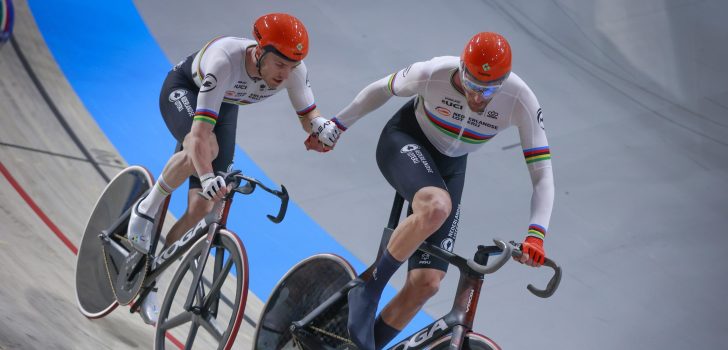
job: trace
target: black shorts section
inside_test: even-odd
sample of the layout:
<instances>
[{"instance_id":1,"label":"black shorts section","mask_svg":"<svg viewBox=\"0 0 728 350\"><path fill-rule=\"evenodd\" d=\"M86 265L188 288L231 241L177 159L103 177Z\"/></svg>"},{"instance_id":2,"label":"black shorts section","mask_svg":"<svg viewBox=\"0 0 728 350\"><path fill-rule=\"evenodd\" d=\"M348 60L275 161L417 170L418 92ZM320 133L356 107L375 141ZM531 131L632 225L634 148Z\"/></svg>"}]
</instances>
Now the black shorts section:
<instances>
[{"instance_id":1,"label":"black shorts section","mask_svg":"<svg viewBox=\"0 0 728 350\"><path fill-rule=\"evenodd\" d=\"M383 129L377 146L376 157L379 168L387 181L410 203L416 192L425 187L432 186L444 189L450 194L453 207L450 215L445 223L426 240L447 250L452 251L457 234L460 211L460 206L464 184L467 159L467 155L456 157L450 157L441 153L429 142L418 124L414 111L415 105L415 100L411 100L402 107L390 120ZM420 268L431 268L446 271L448 266L446 262L418 251L409 260L409 269ZM408 213L412 213L410 205Z\"/></svg>"},{"instance_id":2,"label":"black shorts section","mask_svg":"<svg viewBox=\"0 0 728 350\"><path fill-rule=\"evenodd\" d=\"M191 56L169 72L163 84L159 98L160 111L169 130L178 142L178 150L182 149L181 145L186 135L190 132L196 107L199 89L186 72L190 69L193 56ZM222 102L217 122L213 130L215 134L219 149L217 158L211 163L214 171L226 171L232 165L235 147L235 136L237 121L238 106ZM191 176L189 183L190 188L202 188L197 176Z\"/></svg>"}]
</instances>

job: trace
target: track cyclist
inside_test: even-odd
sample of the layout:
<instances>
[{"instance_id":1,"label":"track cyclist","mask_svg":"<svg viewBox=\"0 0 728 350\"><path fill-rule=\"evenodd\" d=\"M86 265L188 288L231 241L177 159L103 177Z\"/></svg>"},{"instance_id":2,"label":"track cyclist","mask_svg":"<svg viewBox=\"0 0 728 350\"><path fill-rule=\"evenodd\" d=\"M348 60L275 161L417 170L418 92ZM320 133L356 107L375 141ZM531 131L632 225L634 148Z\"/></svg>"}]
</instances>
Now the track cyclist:
<instances>
[{"instance_id":1,"label":"track cyclist","mask_svg":"<svg viewBox=\"0 0 728 350\"><path fill-rule=\"evenodd\" d=\"M177 240L212 209L214 202L224 197L229 192L222 177L214 174L218 171L225 171L231 166L234 153L238 106L260 102L286 89L292 105L304 130L310 134L312 124L321 125L326 120L320 117L308 79L308 72L303 61L309 50L308 34L302 22L289 14L271 13L258 18L253 25L254 40L234 37L218 37L207 43L202 49L183 60L169 72L163 84L159 99L161 113L170 132L181 145L181 149L170 158L150 193L134 205L129 224L128 237L133 246L142 253L149 253L154 219L165 198L189 177L188 206L186 212L171 228L166 239L167 246ZM152 292L143 302L140 313L146 323L155 324L158 316L157 292ZM326 147L317 142L311 146L319 151L326 151ZM329 124L328 129L336 129Z\"/></svg>"},{"instance_id":2,"label":"track cyclist","mask_svg":"<svg viewBox=\"0 0 728 350\"><path fill-rule=\"evenodd\" d=\"M523 244L523 255L519 262L537 267L543 264L545 256L543 241L547 232L553 206L554 186L550 152L540 106L533 92L521 78L511 71L511 47L502 35L490 32L481 32L472 37L459 57L445 56L414 64L369 85L360 92L351 103L329 122L337 125L337 131L324 130L317 135L320 141L333 148L339 136L360 118L380 107L393 96L414 97L391 118L382 131L376 151L377 164L387 181L410 203L410 215L398 225L383 255L374 264L372 278L349 292L349 331L353 341L362 350L380 349L395 337L437 291L447 269L448 264L416 249L426 240L452 252L456 237L468 153L475 151L498 133L516 125L533 187L530 221ZM405 285L375 320L375 313L384 287L395 271L409 258L409 269Z\"/></svg>"}]
</instances>

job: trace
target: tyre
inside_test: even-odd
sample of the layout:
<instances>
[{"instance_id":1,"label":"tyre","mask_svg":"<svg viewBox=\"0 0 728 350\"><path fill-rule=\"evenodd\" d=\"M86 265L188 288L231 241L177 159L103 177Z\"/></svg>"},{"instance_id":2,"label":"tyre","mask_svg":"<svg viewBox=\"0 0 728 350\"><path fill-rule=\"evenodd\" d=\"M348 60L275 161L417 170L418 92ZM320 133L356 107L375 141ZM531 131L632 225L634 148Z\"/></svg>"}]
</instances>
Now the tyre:
<instances>
[{"instance_id":1,"label":"tyre","mask_svg":"<svg viewBox=\"0 0 728 350\"><path fill-rule=\"evenodd\" d=\"M474 332L470 332L466 334L461 350L501 350L501 348L493 341L487 337ZM445 350L449 349L451 334L435 341L430 345L429 349L436 350Z\"/></svg>"},{"instance_id":2,"label":"tyre","mask_svg":"<svg viewBox=\"0 0 728 350\"><path fill-rule=\"evenodd\" d=\"M306 349L310 347L300 343L296 346L296 341L290 331L290 327L293 322L301 319L356 277L354 270L347 261L338 256L330 254L319 254L311 257L299 263L286 273L272 292L264 308L257 326L253 342L253 350L259 350ZM347 327L348 308L343 298L341 305L329 308L330 312L324 314L311 324L337 338L348 337ZM334 348L345 348L340 344L328 344ZM323 338L315 341L326 342Z\"/></svg>"},{"instance_id":3,"label":"tyre","mask_svg":"<svg viewBox=\"0 0 728 350\"><path fill-rule=\"evenodd\" d=\"M76 269L76 298L79 309L87 318L100 318L111 312L118 304L111 286L105 263L102 243L99 237L101 231L107 229L148 190L150 189L154 181L148 170L139 166L131 166L123 170L110 181L101 194L87 223L78 251Z\"/></svg>"},{"instance_id":4,"label":"tyre","mask_svg":"<svg viewBox=\"0 0 728 350\"><path fill-rule=\"evenodd\" d=\"M212 244L210 253L204 266L200 266L207 243L207 236L202 237L192 246L183 259L170 283L160 310L155 337L155 349L165 349L167 345L164 338L179 339L185 348L218 349L230 349L235 340L244 315L248 289L248 266L246 252L238 236L228 230L220 229ZM199 268L203 268L201 280L197 289L192 289L192 281ZM190 310L185 310L184 305L189 295L196 290ZM182 344L176 343L172 349Z\"/></svg>"}]
</instances>

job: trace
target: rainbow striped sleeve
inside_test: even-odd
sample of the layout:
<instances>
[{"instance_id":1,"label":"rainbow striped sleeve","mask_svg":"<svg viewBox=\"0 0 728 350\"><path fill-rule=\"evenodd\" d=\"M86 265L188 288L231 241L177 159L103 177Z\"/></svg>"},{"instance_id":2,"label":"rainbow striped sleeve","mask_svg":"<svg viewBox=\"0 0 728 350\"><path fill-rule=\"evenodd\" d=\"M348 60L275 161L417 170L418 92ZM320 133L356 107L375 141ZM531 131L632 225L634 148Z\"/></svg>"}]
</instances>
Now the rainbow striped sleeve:
<instances>
[{"instance_id":1,"label":"rainbow striped sleeve","mask_svg":"<svg viewBox=\"0 0 728 350\"><path fill-rule=\"evenodd\" d=\"M531 236L539 238L543 240L545 237L546 233L546 229L543 227L539 225L535 224L531 224L529 227L528 231L527 236Z\"/></svg>"},{"instance_id":2,"label":"rainbow striped sleeve","mask_svg":"<svg viewBox=\"0 0 728 350\"><path fill-rule=\"evenodd\" d=\"M394 81L397 74L398 73L393 73L390 77L387 84L387 87L389 91L392 95L396 96L396 95L393 89Z\"/></svg>"},{"instance_id":3,"label":"rainbow striped sleeve","mask_svg":"<svg viewBox=\"0 0 728 350\"><path fill-rule=\"evenodd\" d=\"M317 104L313 103L311 105L301 110L296 111L296 112L299 116L303 116L308 113L316 109L316 105Z\"/></svg>"},{"instance_id":4,"label":"rainbow striped sleeve","mask_svg":"<svg viewBox=\"0 0 728 350\"><path fill-rule=\"evenodd\" d=\"M551 159L551 156L549 146L527 149L523 150L524 155L527 165L535 162L547 160Z\"/></svg>"},{"instance_id":5,"label":"rainbow striped sleeve","mask_svg":"<svg viewBox=\"0 0 728 350\"><path fill-rule=\"evenodd\" d=\"M193 121L200 121L208 123L214 126L216 123L218 118L218 114L214 111L205 109L197 109L194 116Z\"/></svg>"}]
</instances>

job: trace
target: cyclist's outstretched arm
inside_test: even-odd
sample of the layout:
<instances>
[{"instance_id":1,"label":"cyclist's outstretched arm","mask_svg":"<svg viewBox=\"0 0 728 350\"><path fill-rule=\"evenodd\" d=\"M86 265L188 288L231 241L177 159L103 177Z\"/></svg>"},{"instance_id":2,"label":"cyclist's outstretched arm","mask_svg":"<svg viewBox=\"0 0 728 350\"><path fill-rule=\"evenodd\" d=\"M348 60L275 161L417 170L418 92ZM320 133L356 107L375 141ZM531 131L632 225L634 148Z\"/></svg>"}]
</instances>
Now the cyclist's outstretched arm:
<instances>
[{"instance_id":1,"label":"cyclist's outstretched arm","mask_svg":"<svg viewBox=\"0 0 728 350\"><path fill-rule=\"evenodd\" d=\"M531 200L531 213L528 230L524 242L524 258L520 261L533 266L539 266L543 264L545 256L543 245L547 233L552 211L555 191L551 159L551 154L546 135L541 108L534 94L529 87L524 87L519 95L513 118L518 128L525 159L531 178L533 189Z\"/></svg>"},{"instance_id":2,"label":"cyclist's outstretched arm","mask_svg":"<svg viewBox=\"0 0 728 350\"><path fill-rule=\"evenodd\" d=\"M334 120L341 129L345 130L355 123L359 119L382 106L393 96L408 97L418 94L424 94L429 77L431 73L427 66L424 62L418 62L372 83L359 92L359 93L350 104L337 114Z\"/></svg>"}]
</instances>

